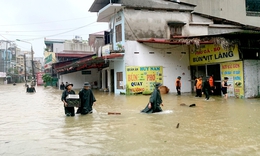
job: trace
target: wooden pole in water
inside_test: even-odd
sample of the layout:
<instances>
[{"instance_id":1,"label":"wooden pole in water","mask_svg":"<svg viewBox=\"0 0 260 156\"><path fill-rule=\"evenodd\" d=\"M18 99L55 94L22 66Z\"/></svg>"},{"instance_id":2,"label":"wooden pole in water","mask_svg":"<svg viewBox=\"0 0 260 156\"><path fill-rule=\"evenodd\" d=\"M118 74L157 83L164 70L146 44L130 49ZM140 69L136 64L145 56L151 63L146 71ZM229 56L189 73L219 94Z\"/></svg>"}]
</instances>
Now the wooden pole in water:
<instances>
[{"instance_id":1,"label":"wooden pole in water","mask_svg":"<svg viewBox=\"0 0 260 156\"><path fill-rule=\"evenodd\" d=\"M121 115L121 113L115 112L108 112L108 115Z\"/></svg>"},{"instance_id":2,"label":"wooden pole in water","mask_svg":"<svg viewBox=\"0 0 260 156\"><path fill-rule=\"evenodd\" d=\"M179 128L179 122L176 127L177 128Z\"/></svg>"}]
</instances>

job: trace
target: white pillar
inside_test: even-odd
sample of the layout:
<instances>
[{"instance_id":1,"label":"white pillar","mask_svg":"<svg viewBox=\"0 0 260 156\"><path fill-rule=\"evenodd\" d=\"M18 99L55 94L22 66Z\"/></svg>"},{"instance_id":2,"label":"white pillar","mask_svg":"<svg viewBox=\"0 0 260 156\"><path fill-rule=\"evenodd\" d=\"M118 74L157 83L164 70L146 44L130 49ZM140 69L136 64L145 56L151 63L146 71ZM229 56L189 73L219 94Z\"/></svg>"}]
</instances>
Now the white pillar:
<instances>
[{"instance_id":1,"label":"white pillar","mask_svg":"<svg viewBox=\"0 0 260 156\"><path fill-rule=\"evenodd\" d=\"M108 89L110 93L111 91L111 73L109 68L107 71L107 75L108 85Z\"/></svg>"}]
</instances>

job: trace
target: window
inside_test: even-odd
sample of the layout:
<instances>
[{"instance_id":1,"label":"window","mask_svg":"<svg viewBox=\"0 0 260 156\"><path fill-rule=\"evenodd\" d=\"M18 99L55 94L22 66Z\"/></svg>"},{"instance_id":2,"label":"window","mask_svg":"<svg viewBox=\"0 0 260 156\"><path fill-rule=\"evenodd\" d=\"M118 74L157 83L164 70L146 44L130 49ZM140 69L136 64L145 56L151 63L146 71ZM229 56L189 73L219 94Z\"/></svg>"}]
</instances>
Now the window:
<instances>
[{"instance_id":1,"label":"window","mask_svg":"<svg viewBox=\"0 0 260 156\"><path fill-rule=\"evenodd\" d=\"M247 16L260 16L260 1L258 0L246 0L246 10Z\"/></svg>"},{"instance_id":2,"label":"window","mask_svg":"<svg viewBox=\"0 0 260 156\"><path fill-rule=\"evenodd\" d=\"M118 72L116 73L117 77L116 76L117 80L117 89L123 89L123 85L121 84L123 81L123 72Z\"/></svg>"},{"instance_id":3,"label":"window","mask_svg":"<svg viewBox=\"0 0 260 156\"><path fill-rule=\"evenodd\" d=\"M182 26L170 26L170 35L171 37L169 38L173 38L173 36L182 36Z\"/></svg>"},{"instance_id":4,"label":"window","mask_svg":"<svg viewBox=\"0 0 260 156\"><path fill-rule=\"evenodd\" d=\"M115 27L116 29L116 42L118 42L122 41L122 25L120 24Z\"/></svg>"}]
</instances>

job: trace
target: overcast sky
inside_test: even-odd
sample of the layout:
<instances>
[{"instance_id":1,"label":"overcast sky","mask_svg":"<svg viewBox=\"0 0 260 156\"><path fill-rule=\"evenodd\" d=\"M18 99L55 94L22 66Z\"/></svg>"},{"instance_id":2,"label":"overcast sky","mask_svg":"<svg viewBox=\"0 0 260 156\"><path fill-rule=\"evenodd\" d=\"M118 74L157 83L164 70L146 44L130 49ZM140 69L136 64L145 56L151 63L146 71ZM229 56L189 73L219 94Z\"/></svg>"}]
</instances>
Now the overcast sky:
<instances>
[{"instance_id":1,"label":"overcast sky","mask_svg":"<svg viewBox=\"0 0 260 156\"><path fill-rule=\"evenodd\" d=\"M81 36L85 40L87 40L89 34L109 29L107 23L96 23L97 14L88 12L88 11L94 0L0 0L0 40L14 40L18 39L22 40L26 40L32 43L35 52L35 56L43 56L44 46L44 36L48 39L73 39L75 35ZM20 42L16 42L18 46L22 50L30 50L30 44Z\"/></svg>"}]
</instances>

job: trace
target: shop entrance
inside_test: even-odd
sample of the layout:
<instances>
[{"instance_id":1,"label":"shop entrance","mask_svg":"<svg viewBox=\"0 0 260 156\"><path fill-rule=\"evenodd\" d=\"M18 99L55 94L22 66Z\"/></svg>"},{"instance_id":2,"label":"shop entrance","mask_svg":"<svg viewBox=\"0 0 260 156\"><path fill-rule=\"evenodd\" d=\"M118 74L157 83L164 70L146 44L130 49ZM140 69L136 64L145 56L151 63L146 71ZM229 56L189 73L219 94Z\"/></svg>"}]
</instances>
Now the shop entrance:
<instances>
[{"instance_id":1,"label":"shop entrance","mask_svg":"<svg viewBox=\"0 0 260 156\"><path fill-rule=\"evenodd\" d=\"M194 85L194 80L198 77L202 75L204 80L206 76L210 76L213 75L214 77L214 83L216 87L216 89L214 91L214 95L221 95L221 77L220 68L220 64L209 64L211 65L196 66L192 66L191 68L193 83L192 89Z\"/></svg>"}]
</instances>

